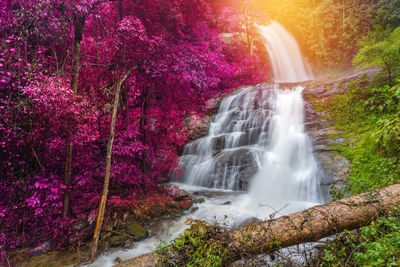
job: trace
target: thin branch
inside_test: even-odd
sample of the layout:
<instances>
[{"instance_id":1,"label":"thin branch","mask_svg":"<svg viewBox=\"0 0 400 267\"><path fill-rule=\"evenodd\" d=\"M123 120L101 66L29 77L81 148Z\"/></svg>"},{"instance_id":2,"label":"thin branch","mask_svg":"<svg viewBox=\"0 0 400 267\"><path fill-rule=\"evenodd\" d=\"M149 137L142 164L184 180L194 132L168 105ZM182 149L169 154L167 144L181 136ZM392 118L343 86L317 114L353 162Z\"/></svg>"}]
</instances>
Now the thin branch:
<instances>
[{"instance_id":1,"label":"thin branch","mask_svg":"<svg viewBox=\"0 0 400 267\"><path fill-rule=\"evenodd\" d=\"M34 149L32 147L32 151L41 169L43 169L43 166L40 161Z\"/></svg>"},{"instance_id":2,"label":"thin branch","mask_svg":"<svg viewBox=\"0 0 400 267\"><path fill-rule=\"evenodd\" d=\"M105 64L92 63L88 64L88 65L92 66L97 67L109 68L115 65L115 63L109 64L105 65L107 64Z\"/></svg>"}]
</instances>

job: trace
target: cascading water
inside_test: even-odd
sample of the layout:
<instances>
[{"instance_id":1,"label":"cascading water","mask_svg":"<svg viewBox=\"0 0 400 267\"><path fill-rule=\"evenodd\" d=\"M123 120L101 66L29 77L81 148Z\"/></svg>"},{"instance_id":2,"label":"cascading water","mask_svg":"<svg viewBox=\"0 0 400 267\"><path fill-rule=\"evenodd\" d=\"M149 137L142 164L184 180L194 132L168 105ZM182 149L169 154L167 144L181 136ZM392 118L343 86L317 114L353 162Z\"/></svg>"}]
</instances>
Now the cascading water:
<instances>
[{"instance_id":1,"label":"cascading water","mask_svg":"<svg viewBox=\"0 0 400 267\"><path fill-rule=\"evenodd\" d=\"M321 201L319 190L319 168L313 156L311 143L308 137L304 132L304 124L302 92L303 87L287 88L276 84L246 87L235 94L224 99L221 103L218 113L211 124L208 136L187 145L179 165L183 169L185 183L194 185L235 190L246 190L250 183L249 195L261 202L278 203L294 201L317 202ZM294 83L309 80L313 77L303 60L297 42L278 22L273 22L268 26L259 26L260 32L264 38L270 57L274 80L281 83ZM257 176L251 177L259 170Z\"/></svg>"},{"instance_id":2,"label":"cascading water","mask_svg":"<svg viewBox=\"0 0 400 267\"><path fill-rule=\"evenodd\" d=\"M159 239L168 241L176 237L188 227L184 222L188 216L195 219L212 221L232 226L236 226L250 221L267 219L279 209L279 215L292 213L322 202L319 190L319 168L313 157L311 143L304 130L302 87L286 88L278 84L262 84L254 86L247 86L222 101L218 113L211 124L208 136L187 145L180 161L180 166L184 172L184 184L178 185L183 189L205 198L205 202L194 204L195 210L190 211L177 220L163 222L162 230L156 235L137 244L135 248L104 255L97 260L91 267L112 266L114 258L129 259L154 250ZM258 27L268 49L275 82L284 83L294 83L312 79L312 75L303 61L296 41L284 28L274 21L271 25Z\"/></svg>"},{"instance_id":3,"label":"cascading water","mask_svg":"<svg viewBox=\"0 0 400 267\"><path fill-rule=\"evenodd\" d=\"M319 203L322 199L319 186L320 170L313 156L311 143L308 136L304 132L303 104L302 93L303 88L299 86L293 90L283 89L278 89L273 96L274 108L274 114L270 120L269 143L265 152L262 167L259 173L253 179L248 193L262 203L267 203L274 206L299 201L315 203Z\"/></svg>"},{"instance_id":4,"label":"cascading water","mask_svg":"<svg viewBox=\"0 0 400 267\"><path fill-rule=\"evenodd\" d=\"M254 178L249 193L262 203L281 204L299 201L317 203L322 201L319 182L321 174L313 155L311 143L304 131L304 117L302 93L303 87L297 85L294 89L278 87L271 102L273 106L274 114L270 120L269 143L264 157L261 171ZM307 65L303 60L296 40L277 22L273 22L268 26L258 26L263 37L268 51L273 72L274 81L281 83L295 83L310 80L313 76Z\"/></svg>"},{"instance_id":5,"label":"cascading water","mask_svg":"<svg viewBox=\"0 0 400 267\"><path fill-rule=\"evenodd\" d=\"M274 21L269 26L258 26L260 32L264 39L264 42L268 52L273 73L273 79L275 83L295 83L310 80L314 78L310 68L307 63L303 59L298 44L292 35L281 25Z\"/></svg>"},{"instance_id":6,"label":"cascading water","mask_svg":"<svg viewBox=\"0 0 400 267\"><path fill-rule=\"evenodd\" d=\"M225 98L221 103L218 113L211 124L209 130L209 136L195 141L187 145L181 158L180 165L184 172L184 181L188 184L217 188L236 190L245 190L249 180L261 166L261 161L265 146L268 142L268 137L267 133L269 125L269 119L271 113L269 99L273 86L257 87L250 86L243 89L236 94Z\"/></svg>"}]
</instances>

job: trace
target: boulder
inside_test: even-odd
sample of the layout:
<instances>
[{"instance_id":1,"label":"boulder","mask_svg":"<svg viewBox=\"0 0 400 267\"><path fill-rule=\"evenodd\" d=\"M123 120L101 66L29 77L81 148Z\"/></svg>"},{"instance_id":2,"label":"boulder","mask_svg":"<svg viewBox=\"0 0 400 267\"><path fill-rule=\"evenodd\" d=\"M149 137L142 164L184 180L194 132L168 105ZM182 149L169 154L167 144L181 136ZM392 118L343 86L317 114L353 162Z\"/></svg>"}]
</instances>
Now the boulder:
<instances>
[{"instance_id":1,"label":"boulder","mask_svg":"<svg viewBox=\"0 0 400 267\"><path fill-rule=\"evenodd\" d=\"M202 198L198 198L194 199L193 203L195 204L204 203L205 202L205 198L201 197Z\"/></svg>"},{"instance_id":2,"label":"boulder","mask_svg":"<svg viewBox=\"0 0 400 267\"><path fill-rule=\"evenodd\" d=\"M129 240L126 240L123 247L126 249L130 249L134 247L134 243L133 241L128 239Z\"/></svg>"},{"instance_id":3,"label":"boulder","mask_svg":"<svg viewBox=\"0 0 400 267\"><path fill-rule=\"evenodd\" d=\"M132 236L134 241L139 241L144 239L148 237L148 231L142 227L142 226L135 222L132 222L128 224L126 229L127 233L131 235Z\"/></svg>"},{"instance_id":4,"label":"boulder","mask_svg":"<svg viewBox=\"0 0 400 267\"><path fill-rule=\"evenodd\" d=\"M198 207L192 207L190 211L192 213L198 210L200 208Z\"/></svg>"},{"instance_id":5,"label":"boulder","mask_svg":"<svg viewBox=\"0 0 400 267\"><path fill-rule=\"evenodd\" d=\"M53 247L50 242L47 241L36 247L30 250L29 253L33 256L37 256L48 253Z\"/></svg>"},{"instance_id":6,"label":"boulder","mask_svg":"<svg viewBox=\"0 0 400 267\"><path fill-rule=\"evenodd\" d=\"M121 246L125 244L125 239L123 235L115 235L110 238L110 244L112 247L116 247Z\"/></svg>"},{"instance_id":7,"label":"boulder","mask_svg":"<svg viewBox=\"0 0 400 267\"><path fill-rule=\"evenodd\" d=\"M194 203L190 200L180 200L182 201L178 201L176 202L178 207L183 210L187 210L191 208L193 204Z\"/></svg>"},{"instance_id":8,"label":"boulder","mask_svg":"<svg viewBox=\"0 0 400 267\"><path fill-rule=\"evenodd\" d=\"M180 190L174 195L174 199L175 201L179 201L183 200L192 199L192 197L190 193L182 189L178 189Z\"/></svg>"}]
</instances>

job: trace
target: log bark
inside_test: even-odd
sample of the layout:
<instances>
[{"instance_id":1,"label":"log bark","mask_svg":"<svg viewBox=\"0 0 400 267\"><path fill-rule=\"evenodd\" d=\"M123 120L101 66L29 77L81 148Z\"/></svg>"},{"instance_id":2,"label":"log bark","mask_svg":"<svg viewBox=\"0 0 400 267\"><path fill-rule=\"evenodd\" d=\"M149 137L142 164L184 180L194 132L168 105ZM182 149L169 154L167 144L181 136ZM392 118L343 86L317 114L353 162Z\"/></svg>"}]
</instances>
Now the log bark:
<instances>
[{"instance_id":1,"label":"log bark","mask_svg":"<svg viewBox=\"0 0 400 267\"><path fill-rule=\"evenodd\" d=\"M367 225L378 217L383 215L395 206L400 206L400 182L391 186L351 197L324 205L316 206L293 214L262 222L257 222L252 224L228 231L229 241L227 248L229 251L226 264L238 260L244 256L243 252L245 249L247 255L256 255L266 253L274 250L308 242L314 242L345 230L353 230ZM115 266L121 267L136 266L157 266L157 255L154 253L150 253Z\"/></svg>"}]
</instances>

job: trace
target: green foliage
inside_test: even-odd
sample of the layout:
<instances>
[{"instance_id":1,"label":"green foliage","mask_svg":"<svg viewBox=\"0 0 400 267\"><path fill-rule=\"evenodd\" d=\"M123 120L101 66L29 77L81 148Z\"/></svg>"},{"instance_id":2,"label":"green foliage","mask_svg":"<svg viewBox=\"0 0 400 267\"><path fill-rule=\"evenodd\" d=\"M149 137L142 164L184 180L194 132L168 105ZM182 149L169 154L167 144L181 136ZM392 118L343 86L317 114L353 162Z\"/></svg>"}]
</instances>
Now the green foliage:
<instances>
[{"instance_id":1,"label":"green foliage","mask_svg":"<svg viewBox=\"0 0 400 267\"><path fill-rule=\"evenodd\" d=\"M225 248L224 235L215 227L209 225L201 221L196 221L186 231L177 238L172 241L169 245L157 248L157 251L159 258L158 262L163 266L222 266L227 257L228 250Z\"/></svg>"},{"instance_id":2,"label":"green foliage","mask_svg":"<svg viewBox=\"0 0 400 267\"><path fill-rule=\"evenodd\" d=\"M354 59L354 63L365 67L380 66L385 73L390 84L392 84L399 75L400 73L400 26L392 32L390 27L384 28L383 29L379 24L374 30L370 32L366 38L361 43L362 47Z\"/></svg>"},{"instance_id":3,"label":"green foliage","mask_svg":"<svg viewBox=\"0 0 400 267\"><path fill-rule=\"evenodd\" d=\"M329 193L332 199L332 201L334 201L349 197L350 196L351 196L350 188L349 186L341 187L331 186Z\"/></svg>"},{"instance_id":4,"label":"green foliage","mask_svg":"<svg viewBox=\"0 0 400 267\"><path fill-rule=\"evenodd\" d=\"M352 82L346 92L332 97L326 107L328 114L328 119L332 120L335 127L344 132L347 139L346 143L335 148L352 162L350 172L349 181L347 186L343 188L331 188L330 194L334 200L378 188L384 187L400 181L400 108L399 104L400 90L400 84L392 87L378 78L368 84L365 76L358 81ZM368 226L352 232L348 231L338 236L326 246L322 266L398 266L400 262L400 208L396 208L394 211L380 218Z\"/></svg>"},{"instance_id":5,"label":"green foliage","mask_svg":"<svg viewBox=\"0 0 400 267\"><path fill-rule=\"evenodd\" d=\"M350 171L349 184L352 194L357 194L368 191L373 189L380 188L391 185L399 180L399 171L396 157L390 157L380 154L378 150L378 145L376 144L373 136L374 130L370 130L361 135L359 140L353 147L349 147L346 152L346 156L350 158L352 162L352 166Z\"/></svg>"},{"instance_id":6,"label":"green foliage","mask_svg":"<svg viewBox=\"0 0 400 267\"><path fill-rule=\"evenodd\" d=\"M350 266L398 266L400 263L400 213L400 208L395 208L393 211L373 222L370 225L353 232L348 231L329 242L325 249L325 253L323 259L322 266L341 266L345 265Z\"/></svg>"},{"instance_id":7,"label":"green foliage","mask_svg":"<svg viewBox=\"0 0 400 267\"><path fill-rule=\"evenodd\" d=\"M397 0L379 0L375 1L355 0L344 0L340 1L332 0L321 0L317 1L313 0L264 0L263 3L271 18L280 22L291 32L293 33L300 44L302 50L314 66L316 70L327 70L327 68L339 70L351 66L351 62L358 49L358 41L364 37L373 27L373 25L379 25L384 28L393 26L398 20L400 12L400 2Z\"/></svg>"},{"instance_id":8,"label":"green foliage","mask_svg":"<svg viewBox=\"0 0 400 267\"><path fill-rule=\"evenodd\" d=\"M332 119L335 125L339 128L347 131L353 129L354 124L357 124L357 128L363 126L368 118L367 114L364 111L365 103L372 95L369 89L359 85L366 81L369 77L363 76L357 81L353 81L348 84L348 88L345 94L341 94L335 95L331 101L326 105L327 110L329 114L329 119Z\"/></svg>"},{"instance_id":9,"label":"green foliage","mask_svg":"<svg viewBox=\"0 0 400 267\"><path fill-rule=\"evenodd\" d=\"M400 121L399 112L395 115L388 118L379 120L378 123L378 130L374 134L376 138L375 141L378 144L380 151L392 156L398 155L400 152Z\"/></svg>"},{"instance_id":10,"label":"green foliage","mask_svg":"<svg viewBox=\"0 0 400 267\"><path fill-rule=\"evenodd\" d=\"M373 83L369 86L365 85L366 78L362 77L359 81L352 82L349 87L346 93L334 96L327 106L329 119L333 121L336 128L343 131L347 132L348 142L344 145L336 147L342 154L352 162L349 180L349 188L345 190L355 194L390 185L400 180L400 167L399 163L400 141L400 127L399 86L391 87L387 85L377 86ZM346 196L345 192L338 189L332 189L333 198L338 199L342 196Z\"/></svg>"}]
</instances>

